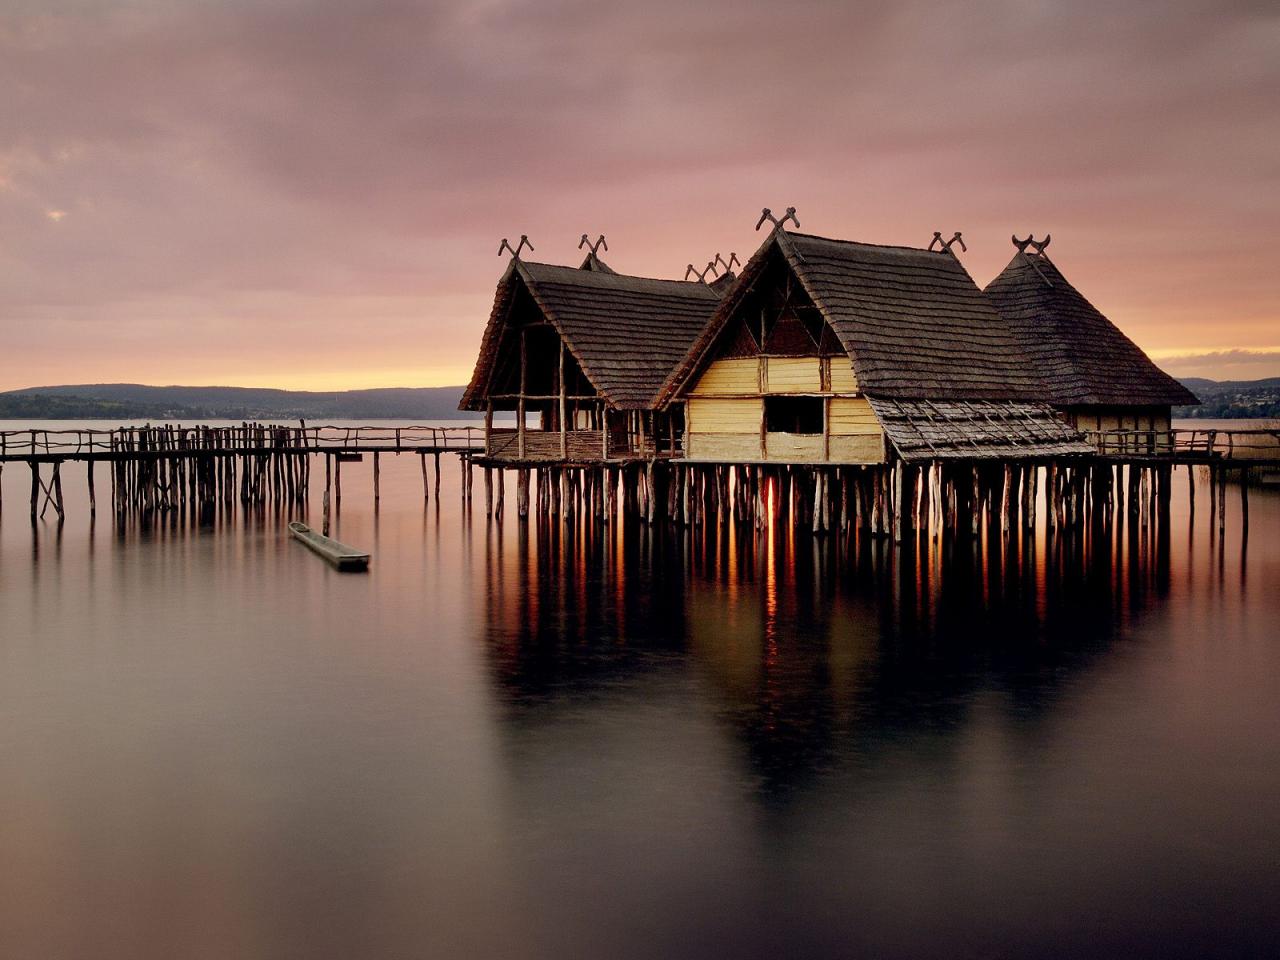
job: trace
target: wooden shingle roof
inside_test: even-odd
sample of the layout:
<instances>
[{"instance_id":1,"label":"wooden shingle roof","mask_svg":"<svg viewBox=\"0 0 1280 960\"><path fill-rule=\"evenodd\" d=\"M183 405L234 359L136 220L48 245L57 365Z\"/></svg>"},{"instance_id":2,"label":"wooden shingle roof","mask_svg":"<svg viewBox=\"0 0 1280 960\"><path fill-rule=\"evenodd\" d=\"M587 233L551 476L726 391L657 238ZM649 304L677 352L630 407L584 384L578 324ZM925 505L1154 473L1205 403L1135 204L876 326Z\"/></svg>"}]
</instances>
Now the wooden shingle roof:
<instances>
[{"instance_id":1,"label":"wooden shingle roof","mask_svg":"<svg viewBox=\"0 0 1280 960\"><path fill-rule=\"evenodd\" d=\"M1020 251L983 292L1004 317L1048 386L1050 401L1061 406L1076 405L1130 406L1187 404L1200 402L1186 387L1157 367L1140 349L1071 285L1046 255Z\"/></svg>"},{"instance_id":2,"label":"wooden shingle roof","mask_svg":"<svg viewBox=\"0 0 1280 960\"><path fill-rule=\"evenodd\" d=\"M871 398L869 402L899 456L906 462L925 462L935 460L1035 459L1088 455L1095 449L1047 404L1011 401L944 401Z\"/></svg>"},{"instance_id":3,"label":"wooden shingle roof","mask_svg":"<svg viewBox=\"0 0 1280 960\"><path fill-rule=\"evenodd\" d=\"M813 304L819 309L851 358L861 388L867 395L905 399L1037 401L1046 398L1045 388L1008 325L982 293L958 260L948 252L851 242L776 230L747 263L735 288L726 295L711 323L665 387L663 397L669 400L696 368L772 256L783 256Z\"/></svg>"},{"instance_id":4,"label":"wooden shingle roof","mask_svg":"<svg viewBox=\"0 0 1280 960\"><path fill-rule=\"evenodd\" d=\"M778 232L779 243L809 295L831 325L853 361L859 383L868 395L900 398L1029 400L1043 398L1043 388L1009 329L956 258L947 252L866 244Z\"/></svg>"},{"instance_id":5,"label":"wooden shingle roof","mask_svg":"<svg viewBox=\"0 0 1280 960\"><path fill-rule=\"evenodd\" d=\"M525 287L547 320L555 327L591 384L616 409L653 409L660 386L706 326L719 302L719 293L704 283L640 278L615 273L605 265L586 269L513 260L499 283L473 377L460 404L460 409L484 409L485 397L511 299L520 285Z\"/></svg>"}]
</instances>

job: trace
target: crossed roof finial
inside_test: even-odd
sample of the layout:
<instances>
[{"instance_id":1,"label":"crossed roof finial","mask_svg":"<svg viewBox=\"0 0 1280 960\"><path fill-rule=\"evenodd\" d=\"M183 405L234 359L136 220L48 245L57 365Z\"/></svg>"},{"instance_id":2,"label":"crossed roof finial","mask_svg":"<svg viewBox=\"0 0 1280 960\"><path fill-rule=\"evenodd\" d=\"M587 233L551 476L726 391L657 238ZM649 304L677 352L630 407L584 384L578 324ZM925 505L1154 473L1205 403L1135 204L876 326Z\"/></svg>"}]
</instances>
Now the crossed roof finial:
<instances>
[{"instance_id":1,"label":"crossed roof finial","mask_svg":"<svg viewBox=\"0 0 1280 960\"><path fill-rule=\"evenodd\" d=\"M710 272L714 277L715 271L715 261L709 261L706 267L699 271L692 264L688 264L684 280L689 280L690 275L696 276L699 283L706 284L706 277Z\"/></svg>"},{"instance_id":2,"label":"crossed roof finial","mask_svg":"<svg viewBox=\"0 0 1280 960\"><path fill-rule=\"evenodd\" d=\"M780 219L775 217L769 208L763 208L761 215L755 227L757 232L766 221L772 222L775 230L784 229L785 223L789 220L794 223L797 229L801 227L796 214L796 207L788 207L785 213Z\"/></svg>"},{"instance_id":3,"label":"crossed roof finial","mask_svg":"<svg viewBox=\"0 0 1280 960\"><path fill-rule=\"evenodd\" d=\"M1014 245L1020 252L1025 254L1029 247L1036 255L1041 255L1051 241L1051 235L1047 233L1042 241L1035 241L1033 234L1029 234L1025 240L1019 240L1015 234L1011 238Z\"/></svg>"},{"instance_id":4,"label":"crossed roof finial","mask_svg":"<svg viewBox=\"0 0 1280 960\"><path fill-rule=\"evenodd\" d=\"M933 251L936 245L940 251L955 255L951 248L954 244L958 243L962 251L967 252L967 247L962 238L962 234L957 230L950 240L943 240L941 232L935 230L933 237L927 249Z\"/></svg>"},{"instance_id":5,"label":"crossed roof finial","mask_svg":"<svg viewBox=\"0 0 1280 960\"><path fill-rule=\"evenodd\" d=\"M604 234L599 235L597 239L594 243L589 240L588 234L583 233L578 247L580 249L584 246L588 247L591 255L596 257L598 249L603 249L608 252L608 248Z\"/></svg>"},{"instance_id":6,"label":"crossed roof finial","mask_svg":"<svg viewBox=\"0 0 1280 960\"><path fill-rule=\"evenodd\" d=\"M736 252L731 252L729 259L730 260L726 261L718 251L713 262L718 267L722 267L725 272L730 272L735 264L741 267L741 262L738 258Z\"/></svg>"},{"instance_id":7,"label":"crossed roof finial","mask_svg":"<svg viewBox=\"0 0 1280 960\"><path fill-rule=\"evenodd\" d=\"M505 251L509 251L512 255L512 260L518 260L521 252L526 246L532 251L536 248L530 243L526 235L521 235L517 246L513 248L510 244L508 238L503 237L498 252L499 257Z\"/></svg>"}]
</instances>

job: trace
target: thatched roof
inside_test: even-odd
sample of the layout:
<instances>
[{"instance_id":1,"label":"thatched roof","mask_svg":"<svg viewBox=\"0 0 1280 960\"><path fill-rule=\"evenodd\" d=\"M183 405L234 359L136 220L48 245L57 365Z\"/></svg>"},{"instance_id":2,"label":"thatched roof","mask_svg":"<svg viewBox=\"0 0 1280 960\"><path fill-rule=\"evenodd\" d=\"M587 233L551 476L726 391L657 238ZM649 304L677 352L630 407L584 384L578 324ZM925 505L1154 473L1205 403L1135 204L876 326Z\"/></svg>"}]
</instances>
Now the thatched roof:
<instances>
[{"instance_id":1,"label":"thatched roof","mask_svg":"<svg viewBox=\"0 0 1280 960\"><path fill-rule=\"evenodd\" d=\"M939 460L1032 459L1092 454L1093 447L1046 404L1003 401L923 401L871 398L870 403L887 435L901 458L908 462Z\"/></svg>"},{"instance_id":2,"label":"thatched roof","mask_svg":"<svg viewBox=\"0 0 1280 960\"><path fill-rule=\"evenodd\" d=\"M869 396L906 399L1031 401L1045 399L1045 388L1012 332L957 259L948 252L852 242L775 230L745 266L738 282L721 303L712 320L663 390L667 400L701 367L706 354L773 257L783 257L807 295L828 322L851 359L862 390Z\"/></svg>"},{"instance_id":3,"label":"thatched roof","mask_svg":"<svg viewBox=\"0 0 1280 960\"><path fill-rule=\"evenodd\" d=\"M526 288L542 314L556 329L591 384L611 406L620 409L653 409L660 386L707 324L719 302L719 293L704 283L640 278L615 273L593 255L579 268L513 260L499 282L474 373L459 409L477 410L485 407L485 397L512 299L519 287Z\"/></svg>"},{"instance_id":4,"label":"thatched roof","mask_svg":"<svg viewBox=\"0 0 1280 960\"><path fill-rule=\"evenodd\" d=\"M598 257L596 253L593 251L588 253L579 267L580 270L587 270L613 274L617 273L608 264Z\"/></svg>"},{"instance_id":5,"label":"thatched roof","mask_svg":"<svg viewBox=\"0 0 1280 960\"><path fill-rule=\"evenodd\" d=\"M1200 402L1188 389L1156 366L1142 351L1070 284L1045 254L1020 251L983 291L1006 320L1049 388L1050 401L1060 406L1089 405L1125 406L1190 404Z\"/></svg>"}]
</instances>

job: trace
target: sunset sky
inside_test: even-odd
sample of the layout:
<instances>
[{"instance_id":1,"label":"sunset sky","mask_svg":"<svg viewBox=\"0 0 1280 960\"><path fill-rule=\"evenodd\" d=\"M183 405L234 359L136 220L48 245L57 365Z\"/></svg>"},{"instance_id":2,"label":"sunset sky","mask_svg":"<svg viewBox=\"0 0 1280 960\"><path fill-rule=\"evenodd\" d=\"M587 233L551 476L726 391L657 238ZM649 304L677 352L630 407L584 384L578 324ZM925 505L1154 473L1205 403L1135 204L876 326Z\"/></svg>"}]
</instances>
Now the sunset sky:
<instances>
[{"instance_id":1,"label":"sunset sky","mask_svg":"<svg viewBox=\"0 0 1280 960\"><path fill-rule=\"evenodd\" d=\"M610 264L624 272L676 278L719 251L747 256L761 238L751 230L762 206L797 206L804 231L872 242L926 245L934 230L964 232L967 269L984 285L1011 257L1010 233L1052 232L1051 255L1076 286L1173 374L1240 379L1280 375L1280 9L1271 3L957 2L647 2L425 3L408 0L136 0L0 0L0 389L56 383L123 381L328 389L456 384L467 380L502 263L495 254L501 237L529 233L539 260L577 263L579 234L607 234Z\"/></svg>"}]
</instances>

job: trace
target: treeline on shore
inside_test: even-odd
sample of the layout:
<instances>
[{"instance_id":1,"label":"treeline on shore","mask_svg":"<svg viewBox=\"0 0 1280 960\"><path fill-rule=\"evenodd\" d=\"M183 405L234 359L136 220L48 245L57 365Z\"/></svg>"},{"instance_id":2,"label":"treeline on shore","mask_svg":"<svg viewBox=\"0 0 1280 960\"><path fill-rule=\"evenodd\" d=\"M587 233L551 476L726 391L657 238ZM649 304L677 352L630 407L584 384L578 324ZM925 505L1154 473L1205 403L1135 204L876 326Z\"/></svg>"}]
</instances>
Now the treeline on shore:
<instances>
[{"instance_id":1,"label":"treeline on shore","mask_svg":"<svg viewBox=\"0 0 1280 960\"><path fill-rule=\"evenodd\" d=\"M480 415L456 410L464 387L398 388L322 392L230 387L152 386L136 384L85 384L38 387L0 393L0 419L111 419L187 420L206 419L247 420L366 420L389 419L428 420L471 420ZM1201 405L1175 407L1172 414L1178 418L1227 419L1280 418L1280 377L1251 381L1217 381L1191 377L1182 380L1202 401Z\"/></svg>"},{"instance_id":2,"label":"treeline on shore","mask_svg":"<svg viewBox=\"0 0 1280 960\"><path fill-rule=\"evenodd\" d=\"M1280 377L1249 381L1216 381L1199 378L1186 378L1181 381L1202 401L1200 405L1173 407L1173 416L1179 418L1230 419L1280 418Z\"/></svg>"}]
</instances>

